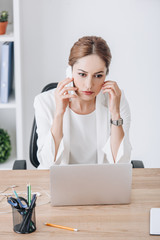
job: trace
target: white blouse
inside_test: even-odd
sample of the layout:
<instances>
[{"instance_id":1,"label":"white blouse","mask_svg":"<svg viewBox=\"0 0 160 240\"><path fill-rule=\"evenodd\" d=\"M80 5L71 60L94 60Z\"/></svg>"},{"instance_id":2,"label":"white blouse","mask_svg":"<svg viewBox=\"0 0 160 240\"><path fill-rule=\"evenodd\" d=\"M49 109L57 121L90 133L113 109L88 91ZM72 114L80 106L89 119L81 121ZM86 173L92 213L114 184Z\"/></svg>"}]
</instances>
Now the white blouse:
<instances>
[{"instance_id":1,"label":"white blouse","mask_svg":"<svg viewBox=\"0 0 160 240\"><path fill-rule=\"evenodd\" d=\"M41 93L35 97L34 104L38 138L37 143L38 147L37 156L40 163L38 169L49 169L52 165L57 164L69 164L71 160L73 162L75 158L70 159L70 153L74 151L72 147L79 141L79 135L71 128L73 127L76 128L76 125L72 126L73 118L73 114L68 106L63 117L63 137L60 143L56 157L56 159L54 162L55 154L55 145L53 137L51 133L51 127L53 123L54 116L56 109L56 105L54 93L55 93L55 89L45 92ZM93 141L92 144L96 145L97 155L96 159L98 164L107 163L114 163L113 157L111 149L110 136L110 121L109 100L108 93L103 94L101 91L96 98L96 108L95 112L96 124L96 134L93 130L91 137ZM120 145L118 151L116 159L116 163L125 163L130 161L131 151L131 146L129 138L129 131L131 118L130 117L130 111L128 103L122 90L120 105L120 115L123 120L123 124L124 136ZM90 154L90 143L86 148L84 145L84 150L86 154ZM77 126L82 123L79 123L80 117L77 121ZM91 123L87 123L85 127L89 127ZM90 160L84 160L84 152L82 159L84 162ZM91 150L91 155L93 154L93 150ZM82 142L77 145L81 146ZM86 132L82 130L83 134ZM76 135L72 135L74 132ZM76 154L74 152L74 157ZM87 137L87 134L84 135Z\"/></svg>"},{"instance_id":2,"label":"white blouse","mask_svg":"<svg viewBox=\"0 0 160 240\"><path fill-rule=\"evenodd\" d=\"M70 111L70 126L71 124L70 133L70 151L69 164L88 164L97 163L97 157L96 134L96 114L94 110L91 114L82 115L78 114L71 110Z\"/></svg>"}]
</instances>

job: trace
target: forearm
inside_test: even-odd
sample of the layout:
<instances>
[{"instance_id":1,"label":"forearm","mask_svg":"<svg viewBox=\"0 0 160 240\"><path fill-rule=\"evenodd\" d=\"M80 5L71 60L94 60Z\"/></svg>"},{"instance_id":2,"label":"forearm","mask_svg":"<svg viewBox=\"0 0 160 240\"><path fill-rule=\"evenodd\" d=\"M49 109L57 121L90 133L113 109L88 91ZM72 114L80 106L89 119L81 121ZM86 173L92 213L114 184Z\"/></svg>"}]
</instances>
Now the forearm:
<instances>
[{"instance_id":1,"label":"forearm","mask_svg":"<svg viewBox=\"0 0 160 240\"><path fill-rule=\"evenodd\" d=\"M63 136L63 114L59 114L55 115L51 129L51 131L55 144L55 153L54 160L55 162L59 146Z\"/></svg>"},{"instance_id":2,"label":"forearm","mask_svg":"<svg viewBox=\"0 0 160 240\"><path fill-rule=\"evenodd\" d=\"M116 126L112 124L111 127L111 149L114 162L116 162L116 159L119 147L124 136L124 134L123 127L121 126ZM113 121L115 119L119 119L120 117L120 115L116 117L112 117Z\"/></svg>"}]
</instances>

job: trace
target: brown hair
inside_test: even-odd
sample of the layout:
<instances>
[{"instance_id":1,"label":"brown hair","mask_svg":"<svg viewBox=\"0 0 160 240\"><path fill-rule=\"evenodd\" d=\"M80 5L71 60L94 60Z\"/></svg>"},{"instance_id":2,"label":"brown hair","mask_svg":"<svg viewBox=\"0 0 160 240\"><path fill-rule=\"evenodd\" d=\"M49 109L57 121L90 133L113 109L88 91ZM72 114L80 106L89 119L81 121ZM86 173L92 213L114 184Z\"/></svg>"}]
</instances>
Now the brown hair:
<instances>
[{"instance_id":1,"label":"brown hair","mask_svg":"<svg viewBox=\"0 0 160 240\"><path fill-rule=\"evenodd\" d=\"M107 73L106 73L107 75L109 71L109 67L111 60L111 53L109 48L105 40L100 37L92 36L85 36L81 38L76 42L74 44L70 51L69 62L68 60L69 65L73 67L73 66L77 61L80 58L87 56L87 55L96 54L105 62L107 69Z\"/></svg>"}]
</instances>

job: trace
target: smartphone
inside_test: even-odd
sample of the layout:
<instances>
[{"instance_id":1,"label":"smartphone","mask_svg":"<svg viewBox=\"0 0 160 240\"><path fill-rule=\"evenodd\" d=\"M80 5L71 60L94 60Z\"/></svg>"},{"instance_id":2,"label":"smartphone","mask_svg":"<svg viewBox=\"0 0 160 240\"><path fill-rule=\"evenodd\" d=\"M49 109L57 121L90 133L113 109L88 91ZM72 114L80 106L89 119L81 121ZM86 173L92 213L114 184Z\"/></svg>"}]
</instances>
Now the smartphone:
<instances>
[{"instance_id":1,"label":"smartphone","mask_svg":"<svg viewBox=\"0 0 160 240\"><path fill-rule=\"evenodd\" d=\"M68 66L66 70L66 78L72 78L72 71L71 66ZM74 87L74 82L73 81L71 82L70 83L65 86L67 87ZM73 94L76 92L72 91L68 91L69 94Z\"/></svg>"},{"instance_id":2,"label":"smartphone","mask_svg":"<svg viewBox=\"0 0 160 240\"><path fill-rule=\"evenodd\" d=\"M69 87L73 87L74 86L73 81L71 82L65 86ZM73 91L69 91L67 92L72 95L76 92Z\"/></svg>"},{"instance_id":3,"label":"smartphone","mask_svg":"<svg viewBox=\"0 0 160 240\"><path fill-rule=\"evenodd\" d=\"M106 76L104 82L104 84L107 80L108 76Z\"/></svg>"}]
</instances>

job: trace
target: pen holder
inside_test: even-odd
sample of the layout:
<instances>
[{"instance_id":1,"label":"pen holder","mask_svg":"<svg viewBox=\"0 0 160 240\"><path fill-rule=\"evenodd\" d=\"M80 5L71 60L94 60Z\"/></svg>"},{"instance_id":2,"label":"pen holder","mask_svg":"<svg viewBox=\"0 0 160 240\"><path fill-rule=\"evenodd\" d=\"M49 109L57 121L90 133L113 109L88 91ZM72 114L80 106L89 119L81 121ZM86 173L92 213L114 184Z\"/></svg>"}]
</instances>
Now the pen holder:
<instances>
[{"instance_id":1,"label":"pen holder","mask_svg":"<svg viewBox=\"0 0 160 240\"><path fill-rule=\"evenodd\" d=\"M35 208L35 204L34 207L31 209L26 209L24 208L18 209L14 207L12 207L13 223L13 230L17 233L25 234L34 232L36 229L36 225Z\"/></svg>"}]
</instances>

